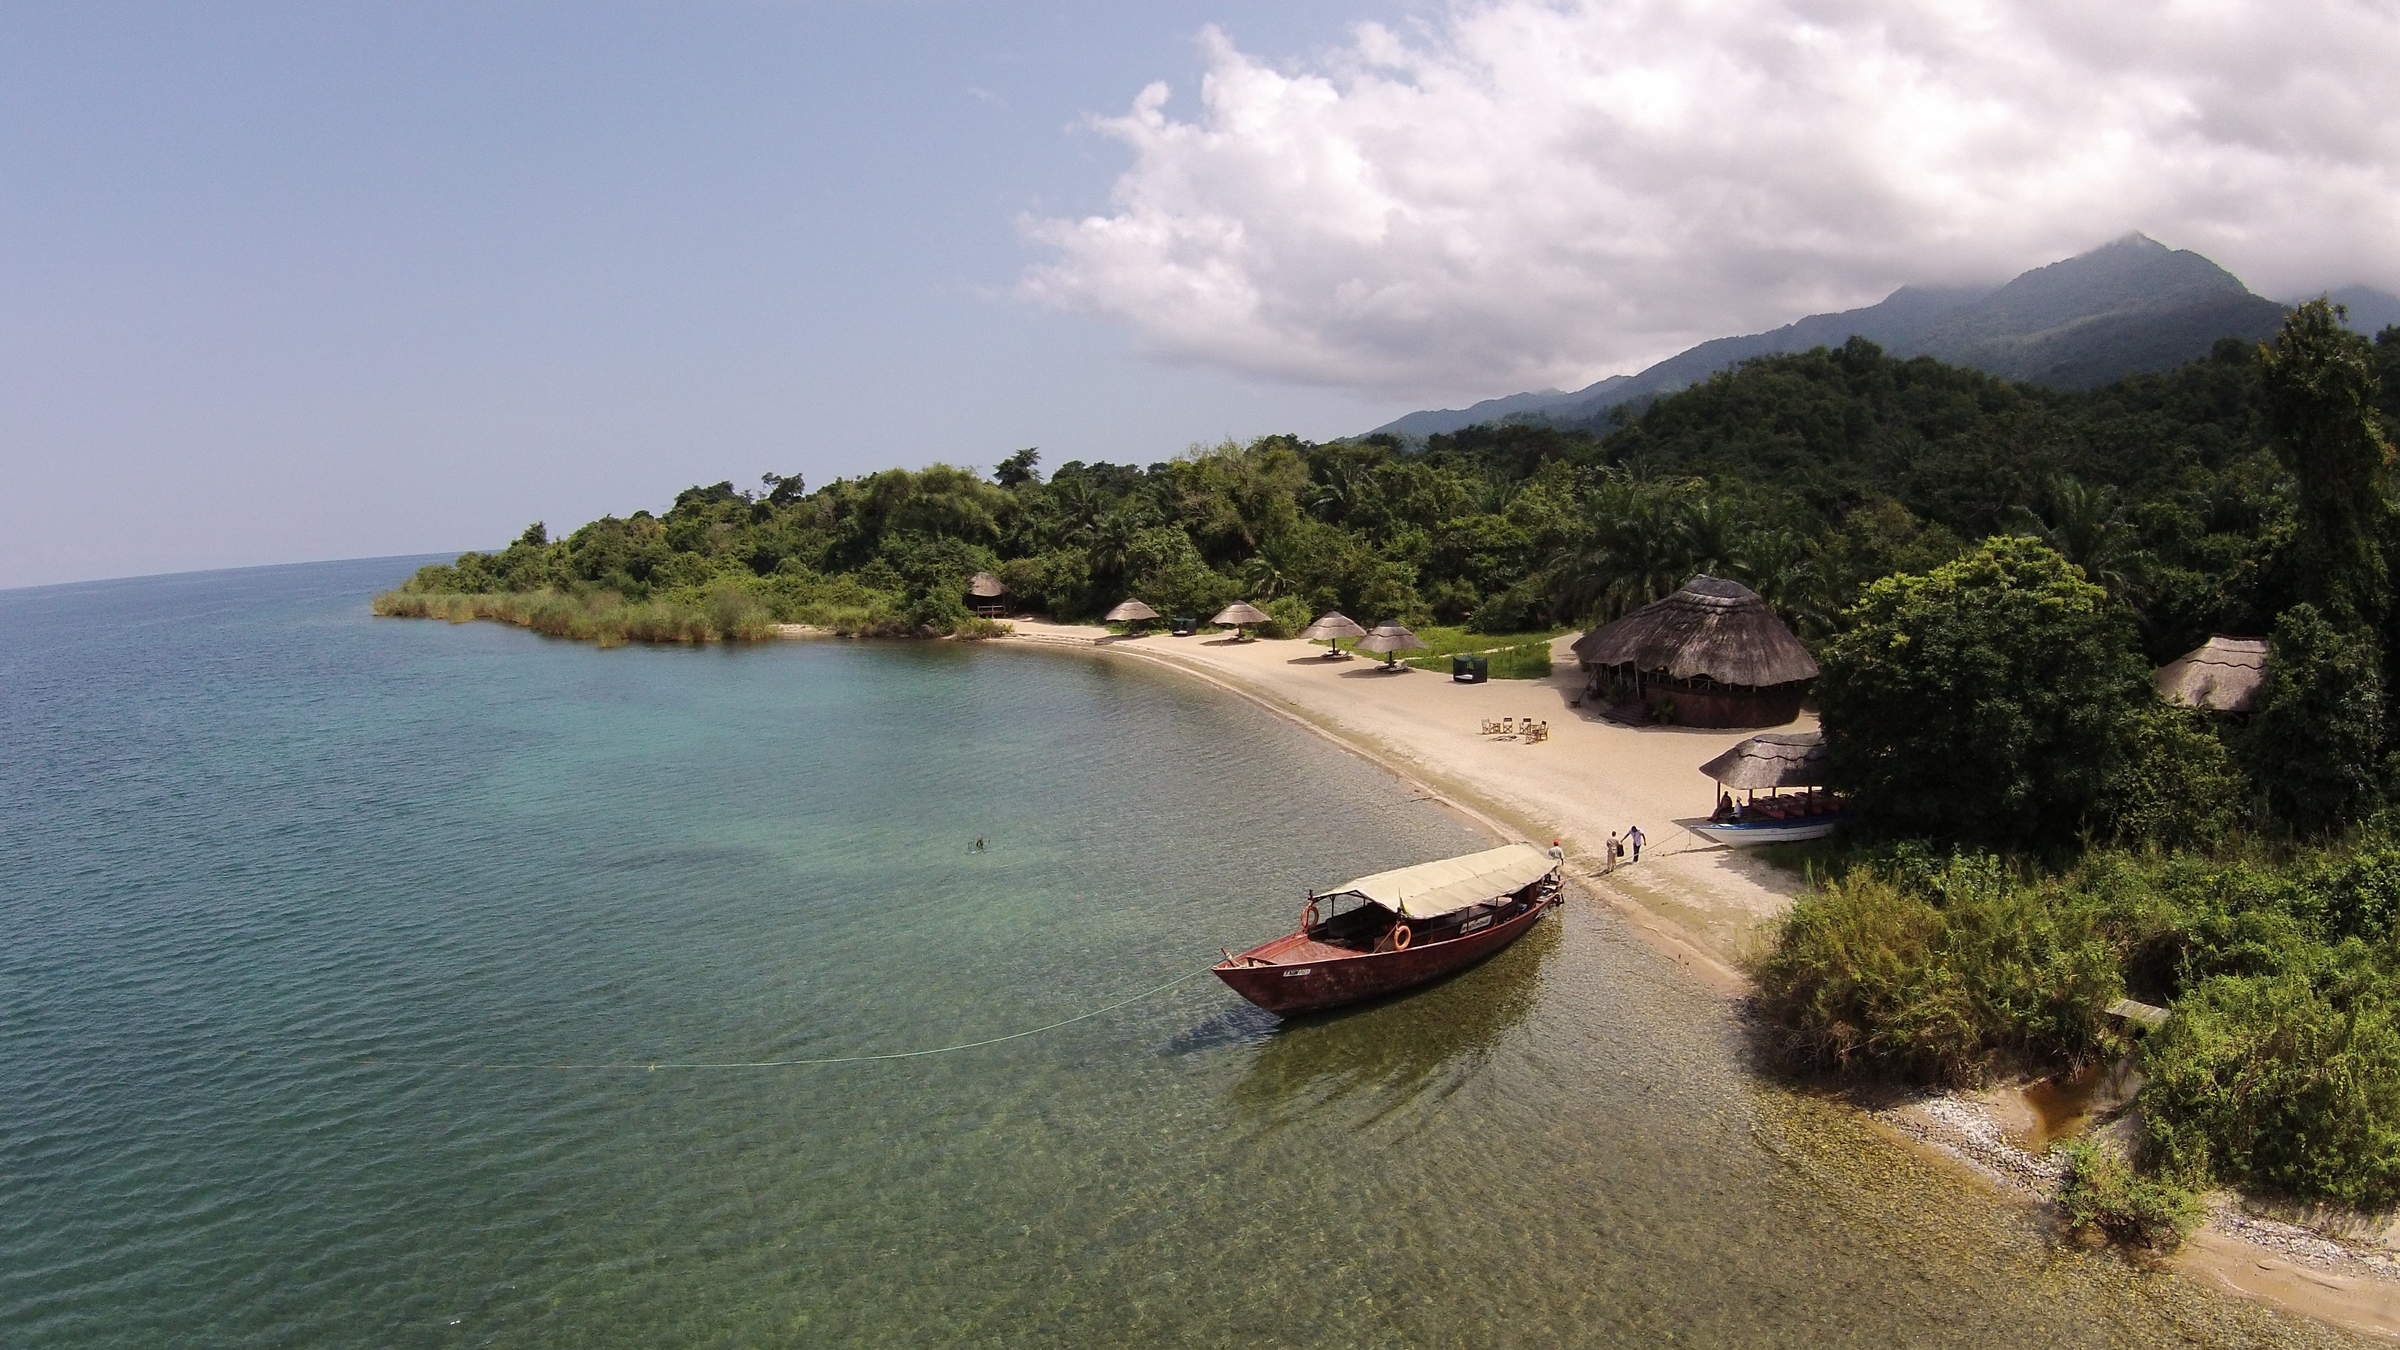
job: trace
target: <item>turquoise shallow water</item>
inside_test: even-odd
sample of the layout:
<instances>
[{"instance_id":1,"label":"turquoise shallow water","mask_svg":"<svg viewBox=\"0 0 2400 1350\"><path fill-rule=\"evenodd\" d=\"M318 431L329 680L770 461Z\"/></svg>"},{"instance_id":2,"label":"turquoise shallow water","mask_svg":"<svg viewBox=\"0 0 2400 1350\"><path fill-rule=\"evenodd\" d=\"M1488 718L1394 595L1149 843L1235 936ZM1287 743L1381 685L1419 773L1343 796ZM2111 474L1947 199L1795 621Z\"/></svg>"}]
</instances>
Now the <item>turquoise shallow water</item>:
<instances>
[{"instance_id":1,"label":"turquoise shallow water","mask_svg":"<svg viewBox=\"0 0 2400 1350\"><path fill-rule=\"evenodd\" d=\"M740 650L594 650L498 627L370 619L364 597L409 569L389 559L0 593L0 1185L0 1345L198 1345L2011 1345L2308 1344L2328 1332L2048 1242L2035 1218L1864 1132L1846 1112L1758 1080L1731 1010L1582 903L1481 969L1401 1001L1285 1029L1206 978L1042 1035L936 1058L781 1069L474 1070L446 1062L770 1060L911 1050L1037 1027L1161 983L1288 924L1307 886L1480 845L1479 836L1360 761L1224 696L1156 671L1060 651L800 642Z\"/></svg>"}]
</instances>

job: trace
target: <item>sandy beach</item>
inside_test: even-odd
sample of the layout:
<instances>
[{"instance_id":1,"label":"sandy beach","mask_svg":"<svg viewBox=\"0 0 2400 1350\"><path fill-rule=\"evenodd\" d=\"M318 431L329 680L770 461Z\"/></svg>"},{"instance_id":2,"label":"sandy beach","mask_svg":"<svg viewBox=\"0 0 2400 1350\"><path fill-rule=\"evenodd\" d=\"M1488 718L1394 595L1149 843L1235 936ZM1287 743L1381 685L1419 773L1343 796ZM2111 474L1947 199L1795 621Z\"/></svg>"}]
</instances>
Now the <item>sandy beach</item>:
<instances>
[{"instance_id":1,"label":"sandy beach","mask_svg":"<svg viewBox=\"0 0 2400 1350\"><path fill-rule=\"evenodd\" d=\"M1075 646L1164 663L1211 680L1332 736L1512 838L1564 841L1575 878L1657 938L1698 959L1713 980L1736 982L1739 956L1759 939L1763 923L1788 907L1801 879L1747 853L1709 845L1687 827L1707 817L1717 790L1697 767L1757 731L1625 726L1571 705L1583 687L1563 636L1553 647L1559 663L1550 680L1456 684L1440 672L1403 667L1395 674L1371 658L1327 659L1323 645L1289 640L1234 641L1226 637L1113 636L1101 628L1017 620L1014 641ZM1648 839L1642 857L1611 870L1606 867L1606 840L1638 824ZM1482 724L1504 718L1545 720L1550 736L1539 742L1482 734ZM1781 730L1813 730L1813 717L1805 715Z\"/></svg>"},{"instance_id":2,"label":"sandy beach","mask_svg":"<svg viewBox=\"0 0 2400 1350\"><path fill-rule=\"evenodd\" d=\"M1812 712L1778 728L1711 730L1618 724L1573 704L1583 687L1565 635L1554 642L1551 678L1457 685L1443 673L1406 667L1391 673L1371 658L1328 659L1322 644L1209 636L1113 635L1103 628L1018 619L1008 641L1061 646L1166 664L1261 704L1378 762L1418 788L1509 838L1564 841L1573 879L1645 937L1674 953L1695 974L1731 995L1747 987L1740 959L1768 939L1772 921L1792 904L1806 879L1748 852L1711 845L1688 828L1707 817L1717 788L1697 767L1759 730L1814 730ZM2216 1214L2174 1261L2187 1275L2359 1331L2400 1339L2400 1270L2393 1227L2330 1241L2322 1227L2284 1224L2220 1196ZM2034 1200L2046 1199L2057 1169L2028 1133L2025 1093L2007 1087L1907 1101L1869 1112L1899 1137L1938 1150L1987 1183ZM1547 720L1549 736L1540 742L1483 734L1482 724L1506 717ZM1640 861L1607 867L1606 842L1637 824L1648 838Z\"/></svg>"}]
</instances>

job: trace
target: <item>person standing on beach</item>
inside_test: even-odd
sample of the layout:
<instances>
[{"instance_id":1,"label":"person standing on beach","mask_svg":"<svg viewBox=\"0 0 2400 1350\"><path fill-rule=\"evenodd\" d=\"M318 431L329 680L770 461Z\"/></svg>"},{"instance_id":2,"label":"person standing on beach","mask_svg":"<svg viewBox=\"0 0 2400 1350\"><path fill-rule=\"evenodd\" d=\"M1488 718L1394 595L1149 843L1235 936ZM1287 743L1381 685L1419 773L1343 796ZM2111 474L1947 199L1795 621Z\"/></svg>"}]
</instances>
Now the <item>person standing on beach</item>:
<instances>
[{"instance_id":1,"label":"person standing on beach","mask_svg":"<svg viewBox=\"0 0 2400 1350\"><path fill-rule=\"evenodd\" d=\"M1623 846L1617 833L1611 832L1607 844L1607 856L1605 871L1613 871L1623 850Z\"/></svg>"},{"instance_id":2,"label":"person standing on beach","mask_svg":"<svg viewBox=\"0 0 2400 1350\"><path fill-rule=\"evenodd\" d=\"M1561 840L1555 838L1547 851L1547 855L1554 863L1563 864L1565 856Z\"/></svg>"},{"instance_id":3,"label":"person standing on beach","mask_svg":"<svg viewBox=\"0 0 2400 1350\"><path fill-rule=\"evenodd\" d=\"M1645 841L1645 835L1639 826L1636 824L1629 827L1625 836L1625 840L1630 849L1631 860L1637 863L1640 859L1643 845Z\"/></svg>"}]
</instances>

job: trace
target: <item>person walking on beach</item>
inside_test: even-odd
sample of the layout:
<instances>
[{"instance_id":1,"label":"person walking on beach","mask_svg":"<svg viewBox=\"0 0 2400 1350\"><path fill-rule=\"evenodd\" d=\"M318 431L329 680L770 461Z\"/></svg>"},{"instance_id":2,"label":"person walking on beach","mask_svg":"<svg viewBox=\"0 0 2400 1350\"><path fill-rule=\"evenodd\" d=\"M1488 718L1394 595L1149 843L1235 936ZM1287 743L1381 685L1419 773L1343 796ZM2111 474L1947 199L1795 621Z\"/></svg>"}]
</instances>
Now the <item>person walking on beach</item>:
<instances>
[{"instance_id":1,"label":"person walking on beach","mask_svg":"<svg viewBox=\"0 0 2400 1350\"><path fill-rule=\"evenodd\" d=\"M1645 841L1645 835L1639 826L1636 824L1629 827L1624 839L1630 850L1631 860L1637 863L1640 859L1642 848Z\"/></svg>"},{"instance_id":2,"label":"person walking on beach","mask_svg":"<svg viewBox=\"0 0 2400 1350\"><path fill-rule=\"evenodd\" d=\"M1607 844L1607 854L1606 871L1613 871L1623 851L1623 846L1617 833L1611 832Z\"/></svg>"},{"instance_id":3,"label":"person walking on beach","mask_svg":"<svg viewBox=\"0 0 2400 1350\"><path fill-rule=\"evenodd\" d=\"M1555 838L1547 851L1547 856L1555 863L1563 864L1565 856L1562 845L1561 840Z\"/></svg>"}]
</instances>

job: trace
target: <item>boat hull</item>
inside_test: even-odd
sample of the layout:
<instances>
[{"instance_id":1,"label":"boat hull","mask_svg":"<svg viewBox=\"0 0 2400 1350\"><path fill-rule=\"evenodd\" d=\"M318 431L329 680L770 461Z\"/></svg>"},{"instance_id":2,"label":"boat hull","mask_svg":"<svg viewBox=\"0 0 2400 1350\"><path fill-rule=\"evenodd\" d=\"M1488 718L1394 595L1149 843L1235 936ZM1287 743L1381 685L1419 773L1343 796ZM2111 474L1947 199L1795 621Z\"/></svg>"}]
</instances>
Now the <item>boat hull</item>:
<instances>
[{"instance_id":1,"label":"boat hull","mask_svg":"<svg viewBox=\"0 0 2400 1350\"><path fill-rule=\"evenodd\" d=\"M1340 951L1295 932L1213 966L1214 973L1237 993L1267 1011L1286 1017L1316 1012L1409 989L1467 967L1500 951L1528 931L1559 900L1555 891L1530 902L1524 911L1505 917L1476 932L1399 951L1361 953Z\"/></svg>"},{"instance_id":2,"label":"boat hull","mask_svg":"<svg viewBox=\"0 0 2400 1350\"><path fill-rule=\"evenodd\" d=\"M1733 847L1749 847L1824 838L1844 824L1842 817L1807 818L1787 821L1763 821L1752 823L1715 823L1693 827L1694 832L1713 842Z\"/></svg>"}]
</instances>

